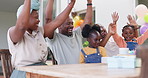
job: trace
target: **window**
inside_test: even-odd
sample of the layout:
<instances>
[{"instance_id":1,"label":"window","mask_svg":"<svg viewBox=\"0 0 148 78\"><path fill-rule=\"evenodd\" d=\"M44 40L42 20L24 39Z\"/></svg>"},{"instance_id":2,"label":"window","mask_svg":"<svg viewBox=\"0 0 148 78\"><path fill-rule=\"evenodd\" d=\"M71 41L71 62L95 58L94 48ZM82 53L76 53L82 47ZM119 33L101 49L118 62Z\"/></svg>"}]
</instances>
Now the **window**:
<instances>
[{"instance_id":1,"label":"window","mask_svg":"<svg viewBox=\"0 0 148 78\"><path fill-rule=\"evenodd\" d=\"M43 24L45 24L45 13L47 2L49 0L43 0ZM53 11L52 15L53 13L52 18L55 19L56 15L56 5L57 1L55 0L54 1L53 7Z\"/></svg>"},{"instance_id":2,"label":"window","mask_svg":"<svg viewBox=\"0 0 148 78\"><path fill-rule=\"evenodd\" d=\"M78 16L80 16L80 17L83 21L86 14L86 10L82 10L82 11L77 12ZM92 24L96 23L95 22L95 8L93 8L93 12L92 19Z\"/></svg>"}]
</instances>

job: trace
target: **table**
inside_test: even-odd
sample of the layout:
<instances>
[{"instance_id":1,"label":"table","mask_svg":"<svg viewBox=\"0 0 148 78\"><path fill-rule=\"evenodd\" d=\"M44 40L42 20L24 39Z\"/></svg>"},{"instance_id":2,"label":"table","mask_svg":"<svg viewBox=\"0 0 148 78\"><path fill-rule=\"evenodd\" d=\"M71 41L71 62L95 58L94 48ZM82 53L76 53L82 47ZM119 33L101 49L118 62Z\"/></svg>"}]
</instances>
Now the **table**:
<instances>
[{"instance_id":1,"label":"table","mask_svg":"<svg viewBox=\"0 0 148 78\"><path fill-rule=\"evenodd\" d=\"M17 69L22 71L26 71L27 73L27 78L56 78L60 77L61 78L61 77L68 78L85 78L83 77L88 78L131 78L139 76L140 72L140 68L128 69L114 69L108 68L106 64L69 64L65 65L59 65L43 66L34 66L18 67Z\"/></svg>"}]
</instances>

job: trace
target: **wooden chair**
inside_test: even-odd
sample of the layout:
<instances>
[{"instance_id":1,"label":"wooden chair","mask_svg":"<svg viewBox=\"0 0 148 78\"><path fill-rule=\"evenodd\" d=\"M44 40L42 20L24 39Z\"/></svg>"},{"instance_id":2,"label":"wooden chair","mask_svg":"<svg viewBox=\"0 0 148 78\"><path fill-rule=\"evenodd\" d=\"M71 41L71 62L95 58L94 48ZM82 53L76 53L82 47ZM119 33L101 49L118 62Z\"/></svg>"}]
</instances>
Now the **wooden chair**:
<instances>
[{"instance_id":1,"label":"wooden chair","mask_svg":"<svg viewBox=\"0 0 148 78\"><path fill-rule=\"evenodd\" d=\"M143 46L138 46L136 50L136 55L139 59L140 57L142 62L141 70L139 78L148 78L148 73L147 75L148 71L148 45L141 45Z\"/></svg>"},{"instance_id":2,"label":"wooden chair","mask_svg":"<svg viewBox=\"0 0 148 78\"><path fill-rule=\"evenodd\" d=\"M48 50L49 54L48 57L50 57L52 61L53 66L54 65L57 65L58 64L54 57L53 53L52 52L48 46Z\"/></svg>"},{"instance_id":3,"label":"wooden chair","mask_svg":"<svg viewBox=\"0 0 148 78\"><path fill-rule=\"evenodd\" d=\"M9 49L0 49L0 54L2 65L3 74L4 78L10 78L12 71L13 71L11 63L11 55L9 51Z\"/></svg>"}]
</instances>

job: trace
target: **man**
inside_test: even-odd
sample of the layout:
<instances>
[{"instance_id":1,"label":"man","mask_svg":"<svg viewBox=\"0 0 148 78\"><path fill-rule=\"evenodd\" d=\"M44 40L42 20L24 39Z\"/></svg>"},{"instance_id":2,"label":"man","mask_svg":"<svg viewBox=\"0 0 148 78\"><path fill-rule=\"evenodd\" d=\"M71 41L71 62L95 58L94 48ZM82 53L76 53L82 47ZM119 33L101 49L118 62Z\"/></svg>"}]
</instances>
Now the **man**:
<instances>
[{"instance_id":1,"label":"man","mask_svg":"<svg viewBox=\"0 0 148 78\"><path fill-rule=\"evenodd\" d=\"M73 23L72 19L68 17L65 22L61 25L57 26L54 27L56 28L51 28L51 30L54 30L48 35L50 36L48 41L49 45L50 48L53 53L56 60L57 60L58 64L75 64L79 63L79 59L80 51L82 47L82 38L81 31L83 28L85 24L91 24L92 20L92 0L87 0L87 10L86 15L84 19L84 22L77 30L73 31ZM50 22L52 18L51 19L52 12L47 10L52 10L52 8L51 7L47 7L46 14L46 23ZM55 31L57 27L59 29L59 33L56 33ZM50 0L50 2L48 2L48 4L52 3L52 5L54 0Z\"/></svg>"},{"instance_id":2,"label":"man","mask_svg":"<svg viewBox=\"0 0 148 78\"><path fill-rule=\"evenodd\" d=\"M47 47L44 39L45 37L49 37L50 39L50 32L52 32L52 28L54 28L57 26L61 25L66 19L69 15L69 14L75 3L75 0L71 0L71 1L65 10L54 20L50 22L45 24L44 26L40 27L38 27L39 22L40 22L38 18L38 11L37 11L39 8L39 1L37 0L24 0L24 4L21 6L19 8L17 12L17 21L15 26L11 27L8 31L8 36L7 34L8 39L8 43L10 52L12 56L12 62L13 68L16 68L21 66L34 65L44 65L46 60L47 60L47 56L48 52L47 51ZM11 78L26 78L25 74L26 73L21 71L15 70L14 70L12 74Z\"/></svg>"}]
</instances>

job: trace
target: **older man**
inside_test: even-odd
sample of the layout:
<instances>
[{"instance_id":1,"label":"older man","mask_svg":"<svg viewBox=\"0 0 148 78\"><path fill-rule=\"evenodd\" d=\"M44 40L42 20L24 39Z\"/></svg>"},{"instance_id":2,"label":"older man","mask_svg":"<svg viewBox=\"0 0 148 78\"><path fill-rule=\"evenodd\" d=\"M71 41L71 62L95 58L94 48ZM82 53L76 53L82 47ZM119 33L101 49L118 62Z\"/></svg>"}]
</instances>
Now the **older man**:
<instances>
[{"instance_id":1,"label":"older man","mask_svg":"<svg viewBox=\"0 0 148 78\"><path fill-rule=\"evenodd\" d=\"M8 43L10 52L12 56L12 64L14 68L21 67L19 66L36 65L41 65L45 64L45 60L46 62L48 52L47 51L47 47L44 39L45 37L49 37L50 39L50 33L54 30L50 29L60 25L66 20L69 15L69 14L75 3L75 0L71 0L71 1L65 10L54 20L49 23L48 23L41 27L38 26L39 22L40 22L38 18L38 11L37 11L39 8L39 1L37 0L24 0L24 4L23 5L19 7L17 14L17 21L15 26L11 27L8 31ZM26 78L25 76L25 72L20 71L16 70L14 70L12 74L11 78Z\"/></svg>"}]
</instances>

